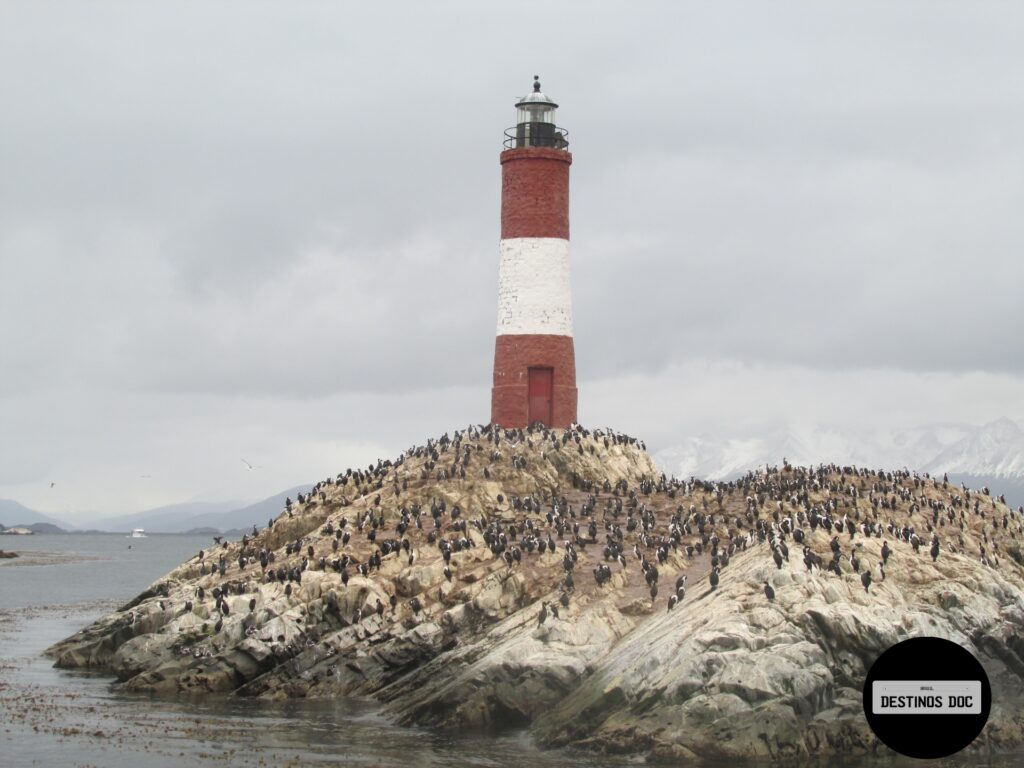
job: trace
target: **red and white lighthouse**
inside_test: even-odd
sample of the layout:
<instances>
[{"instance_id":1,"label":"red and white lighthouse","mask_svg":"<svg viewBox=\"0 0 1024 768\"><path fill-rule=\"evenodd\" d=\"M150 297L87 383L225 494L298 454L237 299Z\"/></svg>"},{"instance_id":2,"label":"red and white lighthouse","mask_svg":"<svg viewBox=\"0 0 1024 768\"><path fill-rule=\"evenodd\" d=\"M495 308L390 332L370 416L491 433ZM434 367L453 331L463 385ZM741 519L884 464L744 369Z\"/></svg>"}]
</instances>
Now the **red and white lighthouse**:
<instances>
[{"instance_id":1,"label":"red and white lighthouse","mask_svg":"<svg viewBox=\"0 0 1024 768\"><path fill-rule=\"evenodd\" d=\"M540 91L539 77L534 78L533 91L517 103L517 126L506 131L505 150L501 153L502 183L498 315L490 422L503 427L523 427L536 422L561 429L577 421L577 396L572 319L569 250L569 168L572 161L565 130L555 126L555 113L558 106Z\"/></svg>"}]
</instances>

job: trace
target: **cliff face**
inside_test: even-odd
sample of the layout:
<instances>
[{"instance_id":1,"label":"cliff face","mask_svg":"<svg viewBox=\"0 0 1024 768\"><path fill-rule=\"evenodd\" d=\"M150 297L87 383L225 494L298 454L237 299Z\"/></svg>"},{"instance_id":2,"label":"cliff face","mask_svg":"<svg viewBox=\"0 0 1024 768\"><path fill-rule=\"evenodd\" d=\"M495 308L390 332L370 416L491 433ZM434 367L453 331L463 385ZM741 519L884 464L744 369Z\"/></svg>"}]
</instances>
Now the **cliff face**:
<instances>
[{"instance_id":1,"label":"cliff face","mask_svg":"<svg viewBox=\"0 0 1024 768\"><path fill-rule=\"evenodd\" d=\"M992 498L923 478L834 467L772 470L727 485L665 480L637 440L586 430L512 432L470 429L364 471L331 478L257 534L198 554L120 610L50 649L59 666L109 668L127 689L142 691L216 691L267 697L373 695L400 721L453 729L527 727L540 743L664 757L776 757L876 751L879 747L861 715L861 690L867 669L880 652L907 636L934 635L957 641L979 656L993 684L993 714L975 748L1018 748L1024 738L1024 571L1020 547L1023 519ZM688 579L671 610L668 604L684 574ZM765 580L775 588L773 603L764 595Z\"/></svg>"}]
</instances>

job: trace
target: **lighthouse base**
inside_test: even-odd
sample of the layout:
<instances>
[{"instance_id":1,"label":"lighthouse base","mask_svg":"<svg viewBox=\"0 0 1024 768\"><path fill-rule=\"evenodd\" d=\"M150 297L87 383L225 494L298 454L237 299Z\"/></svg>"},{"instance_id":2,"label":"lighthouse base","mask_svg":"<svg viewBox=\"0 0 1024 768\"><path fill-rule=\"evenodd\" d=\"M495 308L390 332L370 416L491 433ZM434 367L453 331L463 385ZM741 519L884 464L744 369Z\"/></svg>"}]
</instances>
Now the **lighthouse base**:
<instances>
[{"instance_id":1,"label":"lighthouse base","mask_svg":"<svg viewBox=\"0 0 1024 768\"><path fill-rule=\"evenodd\" d=\"M529 334L497 335L496 340L491 416L491 423L508 428L522 428L538 420L549 427L564 428L577 422L577 393L573 338L568 336Z\"/></svg>"}]
</instances>

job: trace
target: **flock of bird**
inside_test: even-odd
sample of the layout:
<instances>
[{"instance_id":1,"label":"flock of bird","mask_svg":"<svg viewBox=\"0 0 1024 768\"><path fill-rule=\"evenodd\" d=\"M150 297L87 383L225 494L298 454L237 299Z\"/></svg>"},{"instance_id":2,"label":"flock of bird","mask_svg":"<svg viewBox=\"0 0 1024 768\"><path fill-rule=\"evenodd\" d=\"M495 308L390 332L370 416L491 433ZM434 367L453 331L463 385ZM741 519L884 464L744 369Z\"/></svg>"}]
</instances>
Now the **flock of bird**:
<instances>
[{"instance_id":1,"label":"flock of bird","mask_svg":"<svg viewBox=\"0 0 1024 768\"><path fill-rule=\"evenodd\" d=\"M352 574L371 576L387 558L399 558L408 564L442 558L444 582L450 584L460 576L453 554L483 547L507 569L528 568L551 589L552 598L541 602L538 624L559 616L578 592L597 593L627 583L614 575L638 569L652 604L659 597L661 576L675 577L666 599L668 612L684 602L691 565L712 592L728 577L730 560L741 552L760 547L780 570L789 562L792 548L808 571L857 575L866 593L884 574L890 558L899 550L936 561L945 551L971 557L994 569L1007 557L1019 558L1024 509L1009 510L1003 499L951 485L948 480L905 471L885 472L849 466L769 467L728 482L685 480L627 470L610 471L605 461L618 447L639 456L646 446L635 438L606 429L549 429L539 425L524 430L474 425L407 450L396 458L327 478L286 505L279 516L233 543L216 536L211 552L201 552L190 562L199 581L195 596L201 602L209 592L221 616L215 632L229 611L226 595L254 592L252 581L282 584L288 597L308 569L330 573L345 588ZM359 606L348 620L356 624L370 615L396 614L401 607L393 587L388 601ZM413 619L444 598L444 589L429 589L407 601ZM558 485L538 486L533 470L538 465L557 469ZM872 563L863 543L881 538L881 557ZM828 533L828 550L816 552L812 540L817 531ZM766 579L762 586L767 601L775 601L776 591ZM479 484L493 493L483 502Z\"/></svg>"}]
</instances>

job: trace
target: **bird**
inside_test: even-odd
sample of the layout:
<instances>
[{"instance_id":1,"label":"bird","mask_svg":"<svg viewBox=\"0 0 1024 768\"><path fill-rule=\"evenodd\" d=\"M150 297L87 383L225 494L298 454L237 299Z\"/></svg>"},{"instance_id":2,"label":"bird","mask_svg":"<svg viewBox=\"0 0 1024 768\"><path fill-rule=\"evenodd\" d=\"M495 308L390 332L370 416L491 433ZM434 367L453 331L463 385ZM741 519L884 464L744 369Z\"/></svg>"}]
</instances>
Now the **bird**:
<instances>
[{"instance_id":1,"label":"bird","mask_svg":"<svg viewBox=\"0 0 1024 768\"><path fill-rule=\"evenodd\" d=\"M51 481L49 485L50 489L51 488L55 487L55 482L53 482Z\"/></svg>"},{"instance_id":2,"label":"bird","mask_svg":"<svg viewBox=\"0 0 1024 768\"><path fill-rule=\"evenodd\" d=\"M861 575L861 580L867 594L870 584L872 580L871 576L870 571L864 571Z\"/></svg>"},{"instance_id":3,"label":"bird","mask_svg":"<svg viewBox=\"0 0 1024 768\"><path fill-rule=\"evenodd\" d=\"M276 615L270 595L310 598L309 581L318 574L341 582L353 600L361 589L347 590L375 574L378 586L393 590L393 581L383 578L390 562L405 562L413 551L443 574L413 605L425 620L443 610L435 595L457 599L451 592L456 568L472 584L491 564L458 555L484 543L478 559L543 575L551 591L544 626L551 630L562 625L556 610L574 619L574 593L592 601L594 590L585 574L591 570L602 592L615 594L628 584L611 563L643 576L651 596L663 594L671 612L684 601L685 576L674 569L684 554L696 574L709 573L709 592L720 586L720 574L741 552L760 545L762 589L771 606L777 597L770 568L788 569L788 542L808 569L824 569L834 551L832 571L842 580L852 571L866 589L885 580L884 564L900 550L903 558L934 545L955 555L979 552L990 563L1005 550L992 527L1024 529L1001 499L964 491L943 499L936 480L904 472L882 473L839 467L766 469L766 475L712 484L668 478L615 481L572 473L572 503L558 492L498 498L501 513L455 509L430 495L434 481L455 482L463 465L469 478L479 478L490 454L490 479L503 477L508 464L521 471L537 458L546 467L563 452L604 444L605 450L640 444L632 439L584 431L574 426L557 435L538 426L519 430L480 426L387 461L330 478L279 509L267 526L236 543L217 537L214 549L188 562L191 575L217 581L216 607L206 605L195 580L184 596L195 601L195 615L226 624L213 645L224 643L223 635L256 634L256 614L243 595L254 597L253 587L226 578L247 576L273 585L266 598L255 592L257 603ZM396 612L401 597L378 593L390 622L418 623L415 610ZM331 609L340 622L351 617L356 604ZM319 637L319 628L310 625L296 644ZM376 611L374 597L361 607L364 622ZM580 593L573 592L575 571L584 575ZM416 474L431 488L415 494ZM531 603L536 621L543 607ZM248 472L259 468L242 459ZM338 519L344 506L349 519ZM658 593L666 582L675 587Z\"/></svg>"},{"instance_id":4,"label":"bird","mask_svg":"<svg viewBox=\"0 0 1024 768\"><path fill-rule=\"evenodd\" d=\"M240 459L246 468L250 472L263 467L257 465L253 465L249 462L244 459Z\"/></svg>"},{"instance_id":5,"label":"bird","mask_svg":"<svg viewBox=\"0 0 1024 768\"><path fill-rule=\"evenodd\" d=\"M543 602L542 607L539 613L538 618L538 626L543 625L548 615L547 602Z\"/></svg>"}]
</instances>

